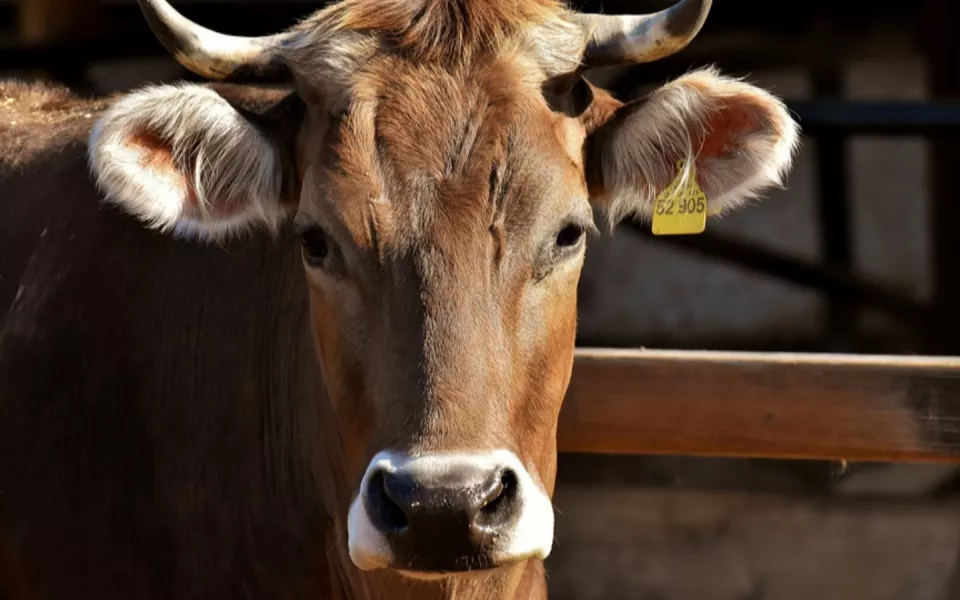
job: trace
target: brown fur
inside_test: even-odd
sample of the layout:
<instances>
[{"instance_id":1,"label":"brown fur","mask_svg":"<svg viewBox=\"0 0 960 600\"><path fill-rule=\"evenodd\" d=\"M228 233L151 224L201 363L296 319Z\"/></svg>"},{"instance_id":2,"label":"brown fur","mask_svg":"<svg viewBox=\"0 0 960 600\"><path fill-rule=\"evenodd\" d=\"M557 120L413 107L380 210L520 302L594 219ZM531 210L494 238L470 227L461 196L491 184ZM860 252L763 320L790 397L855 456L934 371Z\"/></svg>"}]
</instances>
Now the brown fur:
<instances>
[{"instance_id":1,"label":"brown fur","mask_svg":"<svg viewBox=\"0 0 960 600\"><path fill-rule=\"evenodd\" d=\"M337 113L339 119L303 131L299 155L302 189L299 220L322 225L342 253L348 278L309 273L315 331L330 395L344 441L346 470L356 482L374 452L384 448L413 452L512 449L552 493L556 472L555 423L572 364L576 317L576 284L582 254L556 263L540 255L569 217L591 222L583 176L583 129L574 120L553 111L540 90L542 75L533 77L517 36L533 24L558 16L556 3L430 2L421 12L417 3L344 4L341 27L374 32L384 52L367 57L360 72L330 79L344 81L330 108L323 105L313 114ZM541 598L547 593L540 563L525 563L495 573L433 584L411 583L380 572L365 577L388 582L395 593L450 598ZM465 20L458 11L472 10Z\"/></svg>"},{"instance_id":2,"label":"brown fur","mask_svg":"<svg viewBox=\"0 0 960 600\"><path fill-rule=\"evenodd\" d=\"M228 254L175 243L171 256L169 243L140 231L139 226L113 212L98 209L89 181L78 187L66 175L85 182L83 161L76 158L85 129L46 128L37 123L32 133L49 145L19 157L27 170L12 179L9 171L5 186L4 214L17 222L16 237L2 230L9 248L17 247L33 254L33 265L46 264L33 240L50 241L51 259L58 255L58 247L86 266L83 269L67 266L68 277L54 284L45 274L22 269L28 264L8 261L16 257L1 253L5 257L0 284L16 283L0 295L0 301L31 298L28 305L13 304L0 345L0 387L8 392L8 398L28 395L56 403L71 397L62 390L82 390L84 395L106 396L143 409L146 415L162 404L161 397L177 401L166 418L159 441L165 449L153 484L159 504L155 508L130 500L130 509L160 516L166 525L149 531L131 526L128 532L137 533L133 540L120 532L110 534L118 553L112 558L100 552L88 554L82 577L78 570L80 563L68 567L63 561L75 556L87 544L96 544L106 529L92 511L100 494L120 494L110 486L102 486L95 492L78 485L75 490L80 495L89 495L91 506L75 503L73 493L61 500L73 502L69 509L58 501L43 510L52 527L60 518L75 515L74 537L81 546L71 549L59 544L57 536L48 539L53 545L47 550L20 552L4 559L4 567L20 574L37 571L42 577L30 580L29 588L24 578L2 581L3 585L15 585L27 598L43 590L57 590L70 585L78 598L109 598L112 592L123 597L153 597L158 592L166 597L190 598L206 589L210 597L231 597L230 590L242 586L283 598L309 598L309 597L356 599L415 597L428 600L433 598L545 598L542 564L492 577L477 577L443 583L412 582L384 572L362 576L351 566L344 547L342 516L345 513L357 472L365 466L367 448L362 424L359 436L354 436L350 426L328 427L337 421L367 423L368 429L373 420L362 412L351 418L349 411L373 406L373 399L366 399L362 389L351 383L350 373L357 373L348 363L329 363L327 371L339 374L327 379L325 386L333 398L351 398L351 404L330 404L334 410L318 420L309 406L274 406L286 392L270 393L270 403L259 405L257 390L263 386L281 386L270 368L262 372L244 366L244 371L252 374L231 382L237 375L228 371L215 374L210 366L183 381L186 387L174 383L189 364L203 364L209 351L222 353L225 358L256 347L253 341L267 335L265 325L281 315L270 317L240 343L203 316L208 309L228 312L216 320L220 324L239 317L227 317L230 312L249 312L251 306L263 306L263 301L250 301L249 294L237 292L247 288L257 263L250 255L275 255L280 250L262 239L231 245ZM322 501L322 506L297 508L288 517L299 524L314 523L309 530L324 530L314 541L326 548L287 537L309 565L330 564L329 572L313 567L297 572L302 562L288 560L283 569L262 552L272 553L278 542L261 542L283 535L269 516L291 511L287 507L261 508L270 503L247 491L228 501L221 486L235 486L230 473L251 475L262 468L269 477L277 477L284 494L290 494L289 486L307 486L322 482L323 493L307 500ZM17 523L17 535L10 547L21 548L22 535L28 533L41 550L45 536L32 515L40 506L29 504L38 492L33 489L46 481L36 474L10 470L19 462L0 463L0 481L17 482L4 500L2 514L10 523ZM316 443L302 446L295 441L305 439L303 434L291 436L280 431L266 436L240 458L236 449L223 448L201 430L190 434L179 433L187 423L172 425L167 419L186 419L199 425L221 423L223 427L236 429L242 423L240 431L267 430L297 420L306 428L309 423L324 423L326 431L311 434L322 441L322 453L315 448ZM16 349L30 342L20 341L10 326L39 328L80 355L90 351L94 338L96 366L77 372L49 366L52 357L46 353L24 353ZM551 489L555 471L552 423L533 406L504 413L503 431L511 428L510 424L542 422L546 437L552 439L546 446L536 443L543 435L530 436L518 450L545 465L542 477ZM104 376L122 382L123 362L110 367L111 353L120 352L117 356L154 356L159 361L136 368L145 380L169 382L159 387L155 383L130 388L118 395L98 383ZM439 213L430 219L431 227L457 232L465 224L479 233L485 231L494 214L486 186L482 192L483 202L464 206L475 213L469 222L459 225L447 220L459 213ZM167 561L143 558L152 555L134 539L154 539L159 549L166 534L182 541L179 558L182 576L172 579L163 574L173 567ZM249 110L260 111L281 98L275 92L262 99L256 90L216 85L221 94ZM563 372L568 362L546 360L519 380L525 383L518 394L535 399L544 387L541 378L557 367ZM449 434L469 432L470 425L486 419L479 398L461 398L467 401L468 411L448 424L459 429L448 429ZM222 397L225 409L233 411L244 406L261 406L260 410L274 417L200 417L198 411L219 413L209 402ZM314 294L313 315L323 345L324 336L337 335L338 328L326 324L337 321L332 312L324 312L323 296ZM461 272L474 269L469 248L460 248L448 235L443 256L449 251L456 262L451 266ZM561 349L572 344L574 314L568 313L559 338L547 331L546 347ZM500 222L524 222L532 217L515 211L523 206L506 198L497 201L506 211ZM467 181L488 176L488 166L463 165L449 174ZM70 346L67 333L75 319L81 319L94 337ZM274 460L307 460L316 480L301 479L301 476ZM289 293L275 283L255 287L280 302L290 312ZM24 427L18 403L0 406L3 423ZM7 458L26 448L18 436L0 429L0 436L8 445ZM512 328L523 322L515 295L505 303L513 307L505 312L507 326ZM297 330L296 319L285 318L282 328L268 334L276 343L289 344L283 331ZM33 173L60 172L56 187L45 187L34 184ZM535 141L556 139L551 118L534 120L545 131L532 137ZM115 409L108 409L102 402L90 418L99 418L105 427L116 421ZM318 527L310 509L333 512L332 528ZM480 138L489 141L503 135L499 120L491 120ZM409 263L408 273L426 273L447 263ZM16 306L29 306L29 315L53 309L61 317L36 321ZM72 196L67 204L60 204L57 188L67 184L82 194ZM142 575L112 580L112 585L99 578L110 577L113 568ZM69 426L77 439L84 439L84 419L76 419ZM507 114L509 122L522 122L530 114L516 108ZM61 225L42 234L40 225L56 214ZM406 157L401 149L385 152L386 162L403 161ZM426 231L405 241L414 246L434 236ZM447 278L425 281L433 289L448 289ZM323 353L325 357L350 356L335 346ZM223 567L214 568L207 562L223 552ZM29 291L35 283L41 296L23 296L18 287ZM85 105L71 97L72 107L97 109L97 102ZM415 206L399 203L394 207L411 216ZM61 467L60 459L49 457L52 475ZM55 369L61 375L54 383L42 374ZM184 310L204 322L172 316ZM128 483L124 495L136 494L140 484ZM135 294L119 294L117 285L132 286ZM165 323L163 339L157 340L156 323ZM198 277L212 285L186 284L189 278ZM87 292L81 297L66 293L80 286ZM180 295L187 288L202 291L201 295ZM392 239L378 231L382 248ZM203 473L214 473L219 482L205 480ZM286 267L276 274L285 278L293 274ZM208 274L220 272L219 282L209 281ZM435 172L444 161L425 164ZM132 251L136 263L119 257ZM455 398L444 394L442 382L437 382L440 397ZM376 296L367 291L371 307L375 307ZM89 471L86 467L75 468L77 477ZM437 297L448 307L456 305L447 298ZM505 83L493 77L492 90ZM397 107L404 111L404 97L397 98ZM245 462L251 459L264 460L265 466ZM384 423L377 428L381 437L388 428ZM227 280L241 284L233 289L224 284ZM534 147L525 150L522 155L536 155ZM15 362L9 352L19 352L22 356ZM50 444L48 450L65 449L62 445ZM145 463L140 467L143 476L150 473ZM484 277L490 273L474 272L472 278ZM37 85L34 89L41 96L46 88ZM357 240L363 240L363 230L357 228ZM253 525L249 539L242 531ZM157 346L149 352L141 342ZM363 227L363 219L355 220L354 227ZM408 322L399 314L395 324ZM81 244L80 252L67 244ZM104 451L113 452L114 445L106 445ZM285 573L282 585L275 577ZM236 269L247 271L247 276L240 276ZM115 476L120 481L134 475ZM172 279L156 276L166 272ZM68 297L71 309L63 308ZM258 356L248 355L255 365ZM454 187L447 191L455 199ZM539 105L526 110L543 110ZM166 393L174 393L174 398L167 398ZM447 77L439 71L435 77ZM249 439L244 433L237 439ZM481 286L484 279L474 279ZM106 299L103 308L97 308Z\"/></svg>"},{"instance_id":3,"label":"brown fur","mask_svg":"<svg viewBox=\"0 0 960 600\"><path fill-rule=\"evenodd\" d=\"M86 101L77 97L64 87L48 84L35 84L14 80L0 80L0 171L21 167L31 155L57 143L56 139L64 129L86 128L91 127L93 116L104 107L105 101Z\"/></svg>"},{"instance_id":4,"label":"brown fur","mask_svg":"<svg viewBox=\"0 0 960 600\"><path fill-rule=\"evenodd\" d=\"M15 80L0 80L0 124L7 125L55 124L75 118L90 120L95 112L103 108L107 102L103 100L85 100L78 97L65 87L49 83L38 84Z\"/></svg>"},{"instance_id":5,"label":"brown fur","mask_svg":"<svg viewBox=\"0 0 960 600\"><path fill-rule=\"evenodd\" d=\"M35 124L33 150L18 157L20 168L0 171L0 504L0 591L11 585L27 599L273 598L289 600L328 597L326 572L317 568L329 555L323 544L328 535L319 481L334 477L324 465L316 397L310 379L310 348L305 333L306 299L293 239L278 242L262 237L230 245L229 252L173 242L145 231L136 221L102 204L86 170L85 139L89 129Z\"/></svg>"},{"instance_id":6,"label":"brown fur","mask_svg":"<svg viewBox=\"0 0 960 600\"><path fill-rule=\"evenodd\" d=\"M332 125L325 140L303 144L321 150L302 159L313 166L299 210L322 223L348 258L350 278L334 283L319 275L312 288L315 323L331 396L346 434L348 470L357 478L374 452L384 447L420 451L507 447L538 468L546 486L552 490L555 456L554 427L572 355L576 303L571 284L579 269L565 269L560 277L529 290L538 253L571 210L589 219L578 156L573 154L565 126L509 64L487 63L450 70L389 57L367 67L369 74L355 81L357 100L341 123ZM558 330L537 331L536 323L558 323ZM407 356L411 369L396 363L395 356ZM440 103L450 108L441 115L429 110ZM509 434L515 430L527 433L520 440ZM458 348L472 350L466 362ZM311 190L331 190L319 196Z\"/></svg>"},{"instance_id":7,"label":"brown fur","mask_svg":"<svg viewBox=\"0 0 960 600\"><path fill-rule=\"evenodd\" d=\"M57 162L73 157L86 120L83 105L60 92L8 87L16 102L32 102L30 136L9 137L29 149L2 165L29 165L32 173L61 172L61 180L31 187L27 171L7 176L8 210L27 229L8 232L15 252L1 253L18 285L0 279L0 302L12 307L0 341L0 389L74 416L64 422L31 412L31 403L0 402L0 483L16 482L0 527L38 545L21 559L57 585L102 591L114 570L131 574L116 587L128 597L190 597L543 599L547 593L542 561L526 559L489 571L435 581L414 581L391 570L359 572L346 554L346 516L364 470L375 452L467 452L509 449L550 494L556 479L556 421L572 368L582 244L565 251L555 243L559 232L572 223L592 228L591 207L610 203L615 214L644 213L650 198L672 178L675 160L694 145L708 191L725 192L764 169L786 125L768 95L703 72L626 106L586 82L554 87L555 77L575 72L585 43L559 3L548 0L344 0L297 25L299 37L282 51L297 80L294 94L217 85L218 97L203 90L161 92L198 110L192 122L175 121L148 90L126 105L112 124L119 140L146 152L151 169L171 169L186 190L169 194L189 204L194 177L207 176L206 189L222 190L208 214L234 213L237 199L295 210L297 228L325 232L332 250L323 266L297 265L293 239L235 241L223 255L208 247L163 241L110 211L98 210L90 183ZM116 492L117 481L139 496L116 517L120 526L98 535L97 500ZM255 172L210 170L172 156L221 155L228 149ZM278 174L256 163L283 163L283 197L252 197L241 192ZM60 478L86 491L75 506L54 495L38 508L29 504ZM137 128L139 106L150 106L154 125L172 123L181 147ZM76 526L74 547L56 548L46 518ZM93 447L90 419L102 414L117 441ZM49 469L28 472L7 457L38 453ZM93 485L77 477L91 463L108 465ZM148 213L155 190L126 201ZM37 442L60 426L72 437L44 445ZM148 522L141 538L129 539L128 522ZM45 219L51 213L59 224L48 247ZM98 545L112 539L119 555L107 557ZM67 208L57 204L64 185L72 189ZM41 372L66 373L53 383L36 378ZM116 448L136 450L118 466ZM83 559L97 568L88 573L70 562ZM116 171L112 183L122 187L127 173ZM89 361L70 371L73 356ZM87 545L101 552L84 558Z\"/></svg>"},{"instance_id":8,"label":"brown fur","mask_svg":"<svg viewBox=\"0 0 960 600\"><path fill-rule=\"evenodd\" d=\"M348 0L337 7L339 22L344 29L360 31L373 31L384 36L412 61L418 63L439 61L444 63L469 61L479 53L497 48L526 28L534 27L563 14L565 10L561 3L553 0L492 1L470 0L417 0L410 2L400 0L372 3L361 0Z\"/></svg>"}]
</instances>

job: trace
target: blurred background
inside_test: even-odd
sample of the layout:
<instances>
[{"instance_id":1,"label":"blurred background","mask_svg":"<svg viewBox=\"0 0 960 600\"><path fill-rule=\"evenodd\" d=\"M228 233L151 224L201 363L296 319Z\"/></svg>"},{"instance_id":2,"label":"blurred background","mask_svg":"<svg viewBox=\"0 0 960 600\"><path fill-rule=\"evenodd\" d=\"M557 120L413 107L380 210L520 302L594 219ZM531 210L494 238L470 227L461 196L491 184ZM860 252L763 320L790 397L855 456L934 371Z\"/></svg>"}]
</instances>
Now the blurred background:
<instances>
[{"instance_id":1,"label":"blurred background","mask_svg":"<svg viewBox=\"0 0 960 600\"><path fill-rule=\"evenodd\" d=\"M626 224L590 244L580 292L580 345L690 349L960 355L960 112L960 3L955 0L880 1L856 0L715 0L712 14L699 38L684 52L657 63L598 71L590 77L627 100L697 66L715 65L785 97L804 130L803 147L785 190L770 193L762 202L709 225L704 236L654 239L645 227ZM559 462L557 546L548 563L552 600L960 600L960 478L956 468L940 465L851 464L668 457L607 457L564 454ZM148 83L195 78L168 57L145 25L134 0L0 0L0 76L53 79L87 94L115 93ZM173 4L206 27L233 34L266 34L285 28L324 3L292 0L182 0ZM587 12L626 13L652 12L672 3L656 0L571 3Z\"/></svg>"}]
</instances>

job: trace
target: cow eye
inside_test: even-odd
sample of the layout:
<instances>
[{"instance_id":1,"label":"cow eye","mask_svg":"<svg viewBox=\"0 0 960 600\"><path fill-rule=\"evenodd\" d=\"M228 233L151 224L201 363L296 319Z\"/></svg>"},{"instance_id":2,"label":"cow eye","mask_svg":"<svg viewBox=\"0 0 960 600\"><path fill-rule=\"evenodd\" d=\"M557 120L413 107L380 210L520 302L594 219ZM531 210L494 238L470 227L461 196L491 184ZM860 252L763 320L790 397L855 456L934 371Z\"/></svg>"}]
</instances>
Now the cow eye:
<instances>
[{"instance_id":1,"label":"cow eye","mask_svg":"<svg viewBox=\"0 0 960 600\"><path fill-rule=\"evenodd\" d=\"M313 266L322 266L324 262L330 254L330 248L329 241L325 232L321 229L317 227L313 227L305 231L301 236L301 243L304 255L307 263Z\"/></svg>"},{"instance_id":2,"label":"cow eye","mask_svg":"<svg viewBox=\"0 0 960 600\"><path fill-rule=\"evenodd\" d=\"M568 248L576 246L581 240L585 234L585 230L580 224L570 223L563 227L558 233L556 237L556 244L561 248Z\"/></svg>"}]
</instances>

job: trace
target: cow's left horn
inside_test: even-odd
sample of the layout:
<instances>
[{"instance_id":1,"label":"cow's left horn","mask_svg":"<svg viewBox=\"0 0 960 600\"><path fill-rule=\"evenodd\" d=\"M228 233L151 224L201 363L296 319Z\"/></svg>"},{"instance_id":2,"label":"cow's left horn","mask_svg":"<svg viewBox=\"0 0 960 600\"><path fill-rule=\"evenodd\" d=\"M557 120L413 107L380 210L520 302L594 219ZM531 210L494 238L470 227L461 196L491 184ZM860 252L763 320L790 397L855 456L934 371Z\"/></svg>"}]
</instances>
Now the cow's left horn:
<instances>
[{"instance_id":1,"label":"cow's left horn","mask_svg":"<svg viewBox=\"0 0 960 600\"><path fill-rule=\"evenodd\" d=\"M576 14L573 19L584 30L588 41L583 60L583 67L611 66L621 64L650 62L674 54L688 45L700 31L711 8L712 0L682 0L675 5L656 13L645 15L622 15Z\"/></svg>"},{"instance_id":2,"label":"cow's left horn","mask_svg":"<svg viewBox=\"0 0 960 600\"><path fill-rule=\"evenodd\" d=\"M287 38L286 34L257 37L247 37L226 35L213 31L191 21L179 13L165 0L137 0L149 26L158 39L180 64L197 74L210 79L220 80L240 75L261 76L279 75L285 72L286 68L277 51L279 47Z\"/></svg>"}]
</instances>

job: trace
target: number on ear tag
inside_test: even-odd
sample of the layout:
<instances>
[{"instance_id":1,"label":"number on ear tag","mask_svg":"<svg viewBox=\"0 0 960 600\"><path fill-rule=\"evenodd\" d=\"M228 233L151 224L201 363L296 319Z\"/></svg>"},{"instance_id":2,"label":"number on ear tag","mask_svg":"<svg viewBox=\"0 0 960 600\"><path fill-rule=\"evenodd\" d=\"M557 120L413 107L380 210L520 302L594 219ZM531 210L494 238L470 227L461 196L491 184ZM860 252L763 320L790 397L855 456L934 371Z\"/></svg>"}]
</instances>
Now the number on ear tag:
<instances>
[{"instance_id":1,"label":"number on ear tag","mask_svg":"<svg viewBox=\"0 0 960 600\"><path fill-rule=\"evenodd\" d=\"M655 203L652 230L653 235L681 235L702 233L705 229L707 213L707 198L697 183L695 165L691 162L689 170L685 170L683 160L677 162L677 177L658 196Z\"/></svg>"}]
</instances>

